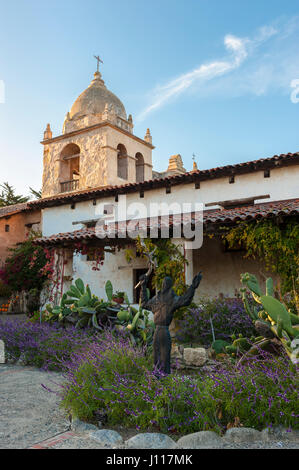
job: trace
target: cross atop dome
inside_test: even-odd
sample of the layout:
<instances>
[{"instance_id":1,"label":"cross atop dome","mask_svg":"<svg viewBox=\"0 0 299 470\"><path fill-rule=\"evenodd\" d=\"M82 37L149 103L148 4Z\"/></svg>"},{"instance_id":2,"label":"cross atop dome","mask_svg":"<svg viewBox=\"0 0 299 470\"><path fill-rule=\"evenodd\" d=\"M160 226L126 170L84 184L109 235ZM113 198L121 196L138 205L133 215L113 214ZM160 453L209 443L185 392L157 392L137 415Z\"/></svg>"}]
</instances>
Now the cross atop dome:
<instances>
[{"instance_id":1,"label":"cross atop dome","mask_svg":"<svg viewBox=\"0 0 299 470\"><path fill-rule=\"evenodd\" d=\"M99 65L100 61L102 64L103 62L99 56L94 55L94 57L97 61L97 72L99 72Z\"/></svg>"}]
</instances>

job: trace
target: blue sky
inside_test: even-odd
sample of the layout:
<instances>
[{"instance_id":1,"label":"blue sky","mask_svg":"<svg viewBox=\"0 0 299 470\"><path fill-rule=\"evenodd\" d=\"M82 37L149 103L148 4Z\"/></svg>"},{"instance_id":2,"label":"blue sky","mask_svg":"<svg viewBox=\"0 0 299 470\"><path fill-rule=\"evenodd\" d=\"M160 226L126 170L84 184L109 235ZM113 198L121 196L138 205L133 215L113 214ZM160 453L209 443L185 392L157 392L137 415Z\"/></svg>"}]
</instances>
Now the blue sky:
<instances>
[{"instance_id":1,"label":"blue sky","mask_svg":"<svg viewBox=\"0 0 299 470\"><path fill-rule=\"evenodd\" d=\"M154 145L153 160L155 169L163 170L167 167L169 155L181 153L186 169L192 168L192 154L196 153L198 166L202 169L245 161L299 150L299 104L291 101L292 80L299 80L299 0L263 0L112 0L59 0L46 1L42 0L0 0L0 183L6 181L15 186L18 192L28 193L28 186L40 189L42 170L42 147L40 143L46 125L49 121L55 136L61 133L64 117L75 99L89 84L96 66L93 54L99 54L105 62L101 69L107 87L122 100L128 113L133 115L135 135L143 137L148 126L151 130ZM1 83L5 85L5 102L1 104Z\"/></svg>"}]
</instances>

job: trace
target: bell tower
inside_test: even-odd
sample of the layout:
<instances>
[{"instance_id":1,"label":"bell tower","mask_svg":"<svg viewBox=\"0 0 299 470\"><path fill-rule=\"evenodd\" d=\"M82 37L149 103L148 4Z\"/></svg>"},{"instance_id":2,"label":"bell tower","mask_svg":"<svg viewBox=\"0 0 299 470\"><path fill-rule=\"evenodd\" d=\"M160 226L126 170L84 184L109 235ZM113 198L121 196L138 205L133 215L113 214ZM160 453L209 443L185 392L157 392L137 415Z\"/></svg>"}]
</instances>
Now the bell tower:
<instances>
[{"instance_id":1,"label":"bell tower","mask_svg":"<svg viewBox=\"0 0 299 470\"><path fill-rule=\"evenodd\" d=\"M127 116L125 108L117 96L107 89L99 71L99 60L97 56L98 66L93 79L87 89L80 94L65 117L62 134L54 137L48 123L42 143L44 147L43 174L43 184L42 193L43 197L53 196L57 194L113 185L120 185L138 182L152 178L152 138L148 128L144 140L133 134L133 120L131 115Z\"/></svg>"}]
</instances>

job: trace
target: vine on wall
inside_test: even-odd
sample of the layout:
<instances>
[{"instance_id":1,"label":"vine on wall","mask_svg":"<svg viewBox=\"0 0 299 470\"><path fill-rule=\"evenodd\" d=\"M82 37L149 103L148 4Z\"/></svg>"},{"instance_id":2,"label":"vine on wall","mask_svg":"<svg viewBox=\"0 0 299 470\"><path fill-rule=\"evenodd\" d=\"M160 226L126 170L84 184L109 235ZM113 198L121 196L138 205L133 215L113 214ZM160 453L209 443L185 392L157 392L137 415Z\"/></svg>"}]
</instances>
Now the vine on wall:
<instances>
[{"instance_id":1,"label":"vine on wall","mask_svg":"<svg viewBox=\"0 0 299 470\"><path fill-rule=\"evenodd\" d=\"M227 230L223 235L223 239L227 241L229 248L234 248L243 247L246 251L244 257L253 259L260 258L265 262L265 268L273 273L277 273L280 279L280 285L278 286L281 296L290 293L295 301L298 302L299 294L299 280L298 276L299 260L299 224L297 216L279 224L275 219L262 219L257 221L241 222L236 226Z\"/></svg>"},{"instance_id":2,"label":"vine on wall","mask_svg":"<svg viewBox=\"0 0 299 470\"><path fill-rule=\"evenodd\" d=\"M173 281L173 288L177 295L180 295L185 292L186 288L185 281L185 271L184 273L185 265L189 263L185 258L182 252L182 246L174 244L170 239L143 239L141 244L140 236L136 240L136 252L140 255L146 258L145 253L149 254L156 248L153 256L157 266L154 272L153 280L153 284L157 289L161 289L163 280L166 276L170 276ZM128 262L135 257L135 252L130 248L126 250L126 258Z\"/></svg>"},{"instance_id":3,"label":"vine on wall","mask_svg":"<svg viewBox=\"0 0 299 470\"><path fill-rule=\"evenodd\" d=\"M92 270L97 271L99 271L101 266L104 264L105 251L104 247L96 247L90 246L81 242L77 242L74 247L74 253L78 254L87 255L93 262Z\"/></svg>"}]
</instances>

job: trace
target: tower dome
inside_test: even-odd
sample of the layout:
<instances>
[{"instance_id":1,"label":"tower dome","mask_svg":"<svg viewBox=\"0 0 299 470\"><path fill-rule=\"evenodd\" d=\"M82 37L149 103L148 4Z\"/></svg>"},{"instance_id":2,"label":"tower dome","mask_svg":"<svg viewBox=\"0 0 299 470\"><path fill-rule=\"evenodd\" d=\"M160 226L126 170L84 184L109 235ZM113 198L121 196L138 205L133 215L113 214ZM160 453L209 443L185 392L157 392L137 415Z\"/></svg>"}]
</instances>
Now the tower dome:
<instances>
[{"instance_id":1,"label":"tower dome","mask_svg":"<svg viewBox=\"0 0 299 470\"><path fill-rule=\"evenodd\" d=\"M97 123L102 120L102 115L107 108L108 108L114 111L115 115L127 121L126 111L124 105L117 96L107 89L99 71L94 73L94 77L87 89L82 92L73 104L70 111L67 115L64 124L64 132L65 132L67 124L71 124L77 126L82 120L90 125L96 119Z\"/></svg>"}]
</instances>

